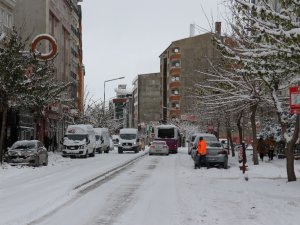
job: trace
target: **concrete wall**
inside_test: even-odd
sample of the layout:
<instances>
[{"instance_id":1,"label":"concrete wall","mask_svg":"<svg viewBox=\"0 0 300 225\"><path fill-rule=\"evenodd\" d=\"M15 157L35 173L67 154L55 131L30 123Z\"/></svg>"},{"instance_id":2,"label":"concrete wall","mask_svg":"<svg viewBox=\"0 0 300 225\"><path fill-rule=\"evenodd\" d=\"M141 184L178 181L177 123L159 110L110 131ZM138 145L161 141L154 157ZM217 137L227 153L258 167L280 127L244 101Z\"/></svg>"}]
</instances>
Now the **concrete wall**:
<instances>
[{"instance_id":1,"label":"concrete wall","mask_svg":"<svg viewBox=\"0 0 300 225\"><path fill-rule=\"evenodd\" d=\"M140 123L142 122L147 123L151 121L159 121L160 119L160 74L158 73L150 73L152 74L147 74L139 75L138 78L138 122Z\"/></svg>"}]
</instances>

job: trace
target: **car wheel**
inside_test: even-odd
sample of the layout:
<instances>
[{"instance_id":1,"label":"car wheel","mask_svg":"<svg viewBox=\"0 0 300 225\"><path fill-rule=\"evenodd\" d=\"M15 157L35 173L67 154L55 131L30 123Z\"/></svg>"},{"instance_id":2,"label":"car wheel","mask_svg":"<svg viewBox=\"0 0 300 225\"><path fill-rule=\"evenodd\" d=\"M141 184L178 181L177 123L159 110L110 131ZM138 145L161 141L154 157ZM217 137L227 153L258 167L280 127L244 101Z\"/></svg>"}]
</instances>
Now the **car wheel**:
<instances>
[{"instance_id":1,"label":"car wheel","mask_svg":"<svg viewBox=\"0 0 300 225\"><path fill-rule=\"evenodd\" d=\"M120 154L124 153L123 152L121 148L118 148L118 153Z\"/></svg>"},{"instance_id":2,"label":"car wheel","mask_svg":"<svg viewBox=\"0 0 300 225\"><path fill-rule=\"evenodd\" d=\"M39 156L36 156L35 162L34 166L37 167L41 166L40 165L39 159L40 161Z\"/></svg>"},{"instance_id":3,"label":"car wheel","mask_svg":"<svg viewBox=\"0 0 300 225\"><path fill-rule=\"evenodd\" d=\"M226 159L223 166L224 169L228 169L228 159Z\"/></svg>"},{"instance_id":4,"label":"car wheel","mask_svg":"<svg viewBox=\"0 0 300 225\"><path fill-rule=\"evenodd\" d=\"M47 155L45 162L44 161L43 166L47 166L48 164L48 157Z\"/></svg>"},{"instance_id":5,"label":"car wheel","mask_svg":"<svg viewBox=\"0 0 300 225\"><path fill-rule=\"evenodd\" d=\"M86 150L86 155L85 153L84 158L88 158L88 150Z\"/></svg>"},{"instance_id":6,"label":"car wheel","mask_svg":"<svg viewBox=\"0 0 300 225\"><path fill-rule=\"evenodd\" d=\"M96 151L97 150L93 149L93 153L90 154L91 157L95 157L95 153Z\"/></svg>"}]
</instances>

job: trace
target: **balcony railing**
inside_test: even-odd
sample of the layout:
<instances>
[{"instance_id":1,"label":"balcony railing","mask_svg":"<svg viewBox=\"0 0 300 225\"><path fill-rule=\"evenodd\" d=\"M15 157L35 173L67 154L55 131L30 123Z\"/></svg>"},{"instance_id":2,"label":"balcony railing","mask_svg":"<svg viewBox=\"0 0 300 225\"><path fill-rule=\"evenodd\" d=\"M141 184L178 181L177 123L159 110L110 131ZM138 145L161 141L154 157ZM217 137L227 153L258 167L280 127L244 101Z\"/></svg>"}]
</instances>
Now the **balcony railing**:
<instances>
[{"instance_id":1,"label":"balcony railing","mask_svg":"<svg viewBox=\"0 0 300 225\"><path fill-rule=\"evenodd\" d=\"M171 68L169 71L169 75L180 75L181 73L181 68Z\"/></svg>"},{"instance_id":2,"label":"balcony railing","mask_svg":"<svg viewBox=\"0 0 300 225\"><path fill-rule=\"evenodd\" d=\"M179 81L173 81L175 82L170 82L169 87L170 89L179 88L181 87L181 82Z\"/></svg>"},{"instance_id":3,"label":"balcony railing","mask_svg":"<svg viewBox=\"0 0 300 225\"><path fill-rule=\"evenodd\" d=\"M174 54L170 56L170 60L172 61L173 60L180 60L181 56L181 54L179 53L174 53Z\"/></svg>"},{"instance_id":4,"label":"balcony railing","mask_svg":"<svg viewBox=\"0 0 300 225\"><path fill-rule=\"evenodd\" d=\"M169 101L180 101L181 97L180 95L172 95L169 97Z\"/></svg>"}]
</instances>

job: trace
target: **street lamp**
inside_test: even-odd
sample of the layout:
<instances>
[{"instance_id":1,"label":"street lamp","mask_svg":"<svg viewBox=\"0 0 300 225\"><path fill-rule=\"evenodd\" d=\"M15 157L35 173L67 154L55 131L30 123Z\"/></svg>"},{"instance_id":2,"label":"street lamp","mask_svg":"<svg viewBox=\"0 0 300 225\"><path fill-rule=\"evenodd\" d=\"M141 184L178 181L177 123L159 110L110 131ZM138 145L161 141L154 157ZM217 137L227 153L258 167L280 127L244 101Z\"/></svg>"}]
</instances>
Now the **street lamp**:
<instances>
[{"instance_id":1,"label":"street lamp","mask_svg":"<svg viewBox=\"0 0 300 225\"><path fill-rule=\"evenodd\" d=\"M105 110L105 86L106 82L114 81L115 80L123 79L126 77L122 76L124 77L114 78L116 79L105 80L104 83L104 93L103 106L103 110Z\"/></svg>"}]
</instances>

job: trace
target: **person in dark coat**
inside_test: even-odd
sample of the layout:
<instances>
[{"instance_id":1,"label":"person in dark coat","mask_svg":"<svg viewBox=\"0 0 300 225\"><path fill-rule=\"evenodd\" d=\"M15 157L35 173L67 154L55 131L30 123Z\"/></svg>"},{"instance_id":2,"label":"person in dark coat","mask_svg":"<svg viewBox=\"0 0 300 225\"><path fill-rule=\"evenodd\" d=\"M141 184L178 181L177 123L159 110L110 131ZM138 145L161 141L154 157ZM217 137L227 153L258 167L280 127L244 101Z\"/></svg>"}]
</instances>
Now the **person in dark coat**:
<instances>
[{"instance_id":1,"label":"person in dark coat","mask_svg":"<svg viewBox=\"0 0 300 225\"><path fill-rule=\"evenodd\" d=\"M268 152L269 160L269 161L273 160L274 151L275 149L276 141L275 141L273 136L271 136L267 139L266 143Z\"/></svg>"},{"instance_id":2,"label":"person in dark coat","mask_svg":"<svg viewBox=\"0 0 300 225\"><path fill-rule=\"evenodd\" d=\"M267 152L267 150L265 142L262 137L260 137L257 144L257 151L259 154L261 160L263 161L263 159Z\"/></svg>"},{"instance_id":3,"label":"person in dark coat","mask_svg":"<svg viewBox=\"0 0 300 225\"><path fill-rule=\"evenodd\" d=\"M49 150L49 140L48 136L45 136L44 141L45 148L46 148L48 152Z\"/></svg>"}]
</instances>

